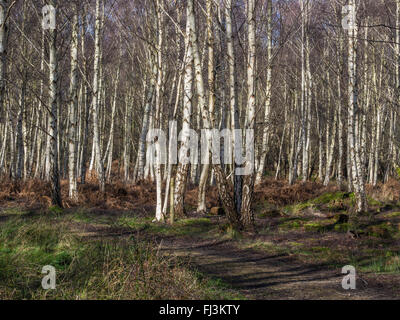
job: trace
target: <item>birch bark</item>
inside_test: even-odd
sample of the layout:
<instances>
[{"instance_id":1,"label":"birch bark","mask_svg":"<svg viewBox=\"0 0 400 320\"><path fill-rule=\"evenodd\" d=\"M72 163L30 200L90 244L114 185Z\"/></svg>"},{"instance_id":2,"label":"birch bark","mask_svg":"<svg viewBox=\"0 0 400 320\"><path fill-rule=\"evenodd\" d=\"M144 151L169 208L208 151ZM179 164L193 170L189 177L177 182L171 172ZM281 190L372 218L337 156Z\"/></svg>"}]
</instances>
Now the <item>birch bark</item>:
<instances>
[{"instance_id":1,"label":"birch bark","mask_svg":"<svg viewBox=\"0 0 400 320\"><path fill-rule=\"evenodd\" d=\"M101 192L105 192L105 174L103 160L101 154L100 146L99 109L99 89L100 63L101 65L100 56L101 46L100 42L101 32L101 13L100 7L102 0L96 0L96 14L95 37L95 47L94 66L93 89L93 98L92 102L93 116L93 135L94 152L95 160L97 163L96 167L98 176L99 184Z\"/></svg>"},{"instance_id":2,"label":"birch bark","mask_svg":"<svg viewBox=\"0 0 400 320\"><path fill-rule=\"evenodd\" d=\"M77 186L77 172L76 168L77 160L77 148L76 133L77 123L78 101L78 65L77 67L78 59L78 8L75 4L75 10L72 22L72 30L71 53L71 75L70 92L69 129L69 166L68 164L69 172L69 197L74 200L77 200L78 195Z\"/></svg>"},{"instance_id":3,"label":"birch bark","mask_svg":"<svg viewBox=\"0 0 400 320\"><path fill-rule=\"evenodd\" d=\"M58 83L58 68L57 45L57 29L49 28L49 46L50 58L49 62L50 76L50 90L49 94L50 98L49 102L50 108L49 118L50 128L50 155L49 159L50 163L50 172L51 192L52 204L62 207L61 193L60 188L59 166L58 161L58 145L57 134L58 107L57 103L59 98ZM54 21L57 21L57 9L56 0L50 0L50 4L56 9L50 13L53 17Z\"/></svg>"}]
</instances>

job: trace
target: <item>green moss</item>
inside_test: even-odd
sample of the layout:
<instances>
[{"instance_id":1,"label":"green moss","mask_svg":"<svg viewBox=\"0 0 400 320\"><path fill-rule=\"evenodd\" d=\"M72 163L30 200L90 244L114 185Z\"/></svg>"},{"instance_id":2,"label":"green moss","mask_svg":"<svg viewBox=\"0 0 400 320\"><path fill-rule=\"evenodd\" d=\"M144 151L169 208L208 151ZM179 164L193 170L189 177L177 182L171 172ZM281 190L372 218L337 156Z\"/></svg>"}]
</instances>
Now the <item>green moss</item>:
<instances>
[{"instance_id":1,"label":"green moss","mask_svg":"<svg viewBox=\"0 0 400 320\"><path fill-rule=\"evenodd\" d=\"M389 218L393 218L398 217L400 216L400 212L390 212L392 213L388 213L384 215L384 217Z\"/></svg>"},{"instance_id":2,"label":"green moss","mask_svg":"<svg viewBox=\"0 0 400 320\"><path fill-rule=\"evenodd\" d=\"M304 225L305 230L311 232L325 232L330 230L333 229L333 228L335 221L334 219L325 219L323 220L310 222L310 223Z\"/></svg>"},{"instance_id":3,"label":"green moss","mask_svg":"<svg viewBox=\"0 0 400 320\"><path fill-rule=\"evenodd\" d=\"M293 242L288 242L288 245L295 248L299 248L304 246L304 245L303 243Z\"/></svg>"},{"instance_id":4,"label":"green moss","mask_svg":"<svg viewBox=\"0 0 400 320\"><path fill-rule=\"evenodd\" d=\"M338 192L334 193L326 193L315 199L313 201L314 204L319 205L332 203L334 201L340 200L344 199L349 198L350 194L349 193L341 192Z\"/></svg>"},{"instance_id":5,"label":"green moss","mask_svg":"<svg viewBox=\"0 0 400 320\"><path fill-rule=\"evenodd\" d=\"M287 230L294 229L299 229L308 221L310 221L306 218L301 218L297 217L293 218L289 217L290 218L281 218L280 220L279 229Z\"/></svg>"},{"instance_id":6,"label":"green moss","mask_svg":"<svg viewBox=\"0 0 400 320\"><path fill-rule=\"evenodd\" d=\"M57 206L52 206L48 209L50 213L57 214L61 214L63 211L63 209Z\"/></svg>"},{"instance_id":7,"label":"green moss","mask_svg":"<svg viewBox=\"0 0 400 320\"><path fill-rule=\"evenodd\" d=\"M312 200L303 203L287 206L282 211L287 214L298 214L306 209L315 207L318 209L328 208L329 210L338 211L344 208L344 202L348 202L347 206L353 201L352 198L353 194L344 192L336 192L332 193L325 193L318 197Z\"/></svg>"},{"instance_id":8,"label":"green moss","mask_svg":"<svg viewBox=\"0 0 400 320\"><path fill-rule=\"evenodd\" d=\"M305 230L311 232L320 232L324 231L324 226L319 223L315 222L311 222L313 223L309 223L304 226Z\"/></svg>"},{"instance_id":9,"label":"green moss","mask_svg":"<svg viewBox=\"0 0 400 320\"><path fill-rule=\"evenodd\" d=\"M280 225L279 228L287 230L292 229L300 229L301 227L301 223L298 221L288 221L290 222L286 222Z\"/></svg>"}]
</instances>

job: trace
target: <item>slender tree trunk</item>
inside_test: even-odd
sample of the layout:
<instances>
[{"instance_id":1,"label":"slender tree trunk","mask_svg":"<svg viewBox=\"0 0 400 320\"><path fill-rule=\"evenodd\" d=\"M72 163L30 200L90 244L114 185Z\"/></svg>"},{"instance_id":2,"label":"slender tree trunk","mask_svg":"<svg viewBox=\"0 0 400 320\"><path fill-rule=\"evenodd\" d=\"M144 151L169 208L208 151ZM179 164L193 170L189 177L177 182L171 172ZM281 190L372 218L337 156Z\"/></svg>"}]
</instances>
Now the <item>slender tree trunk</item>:
<instances>
[{"instance_id":1,"label":"slender tree trunk","mask_svg":"<svg viewBox=\"0 0 400 320\"><path fill-rule=\"evenodd\" d=\"M248 63L247 76L248 92L247 107L246 130L253 131L252 135L254 135L256 110L256 85L255 81L256 77L256 31L255 0L248 0L247 5L248 37ZM253 195L255 179L255 172L254 174L255 163L254 154L247 154L246 161L246 166L249 170L243 179L242 203L241 210L243 225L247 228L254 229L254 213L252 207ZM246 145L248 142L248 138L246 135ZM250 134L248 131L246 134Z\"/></svg>"},{"instance_id":2,"label":"slender tree trunk","mask_svg":"<svg viewBox=\"0 0 400 320\"><path fill-rule=\"evenodd\" d=\"M337 164L338 180L338 184L340 189L342 189L344 184L343 179L343 169L344 149L344 145L343 141L344 137L344 127L342 113L342 91L341 72L338 72L336 80L337 82L338 102L337 106L338 118L338 160ZM337 52L337 62L339 67L339 71L343 69L342 58L341 59L343 48L343 43L340 39L339 42Z\"/></svg>"},{"instance_id":3,"label":"slender tree trunk","mask_svg":"<svg viewBox=\"0 0 400 320\"><path fill-rule=\"evenodd\" d=\"M189 134L191 122L192 107L193 91L192 93L193 85L193 70L194 58L193 53L194 49L193 45L192 32L195 32L193 0L187 0L187 17L185 41L186 53L184 61L185 61L183 106L183 122L182 129L183 139L179 153L182 155L188 153L190 139ZM189 164L184 163L180 160L178 165L175 182L174 201L174 208L175 216L180 217L185 216L184 205L184 195L186 187L186 183L188 174Z\"/></svg>"},{"instance_id":4,"label":"slender tree trunk","mask_svg":"<svg viewBox=\"0 0 400 320\"><path fill-rule=\"evenodd\" d=\"M100 138L99 115L99 89L100 63L101 65L100 57L101 43L100 45L101 29L100 25L101 23L100 5L103 0L96 0L96 16L95 39L95 46L94 67L93 90L93 98L92 102L93 114L93 126L94 154L95 158L100 189L101 192L105 192L105 176L103 160L101 155L100 144Z\"/></svg>"},{"instance_id":5,"label":"slender tree trunk","mask_svg":"<svg viewBox=\"0 0 400 320\"><path fill-rule=\"evenodd\" d=\"M366 199L364 179L363 179L360 161L360 149L358 143L358 133L356 125L356 118L358 110L358 94L357 71L357 42L358 28L356 18L356 9L355 0L350 0L349 4L352 8L350 13L352 20L352 26L350 26L348 34L348 47L349 51L348 58L348 64L349 82L348 87L349 95L348 128L349 142L349 146L351 166L352 182L355 190L356 204L355 211L358 213L366 210Z\"/></svg>"},{"instance_id":6,"label":"slender tree trunk","mask_svg":"<svg viewBox=\"0 0 400 320\"><path fill-rule=\"evenodd\" d=\"M0 123L4 123L2 117L4 113L5 115L4 108L6 81L7 60L8 44L8 18L6 21L6 16L9 9L9 0L1 0L0 3Z\"/></svg>"},{"instance_id":7,"label":"slender tree trunk","mask_svg":"<svg viewBox=\"0 0 400 320\"><path fill-rule=\"evenodd\" d=\"M334 149L335 149L337 120L337 114L336 110L333 110L334 114L334 118L332 127L331 138L329 142L328 144L327 142L327 153L326 170L324 184L326 186L329 184L331 176L331 171L333 159Z\"/></svg>"},{"instance_id":8,"label":"slender tree trunk","mask_svg":"<svg viewBox=\"0 0 400 320\"><path fill-rule=\"evenodd\" d=\"M76 133L77 123L78 101L78 65L77 67L78 59L78 7L76 5L72 23L72 31L71 54L71 75L70 92L69 129L69 197L74 200L77 200L78 195L77 186L77 172L76 168L77 160L77 137Z\"/></svg>"},{"instance_id":9,"label":"slender tree trunk","mask_svg":"<svg viewBox=\"0 0 400 320\"><path fill-rule=\"evenodd\" d=\"M90 108L89 93L88 86L86 78L83 82L84 89L83 90L83 106L84 111L82 117L83 115L83 131L81 156L81 160L80 175L81 179L80 183L85 185L86 181L88 146L89 126L90 112ZM87 78L88 72L88 65L86 55L86 32L87 24L86 26L87 10L87 6L85 3L83 6L82 22L81 43L83 70Z\"/></svg>"},{"instance_id":10,"label":"slender tree trunk","mask_svg":"<svg viewBox=\"0 0 400 320\"><path fill-rule=\"evenodd\" d=\"M272 47L273 43L272 38L272 0L268 0L267 5L267 31L268 43L267 48L268 62L267 71L266 96L263 135L262 141L261 154L255 183L257 184L261 183L262 177L264 172L265 162L268 150L269 130L270 123L271 101L272 91L271 93L272 85L271 81L272 75Z\"/></svg>"},{"instance_id":11,"label":"slender tree trunk","mask_svg":"<svg viewBox=\"0 0 400 320\"><path fill-rule=\"evenodd\" d=\"M152 70L152 74L149 81L150 82L149 87L147 91L146 102L145 104L143 120L141 133L139 141L138 154L138 168L136 181L144 180L144 175L146 160L146 139L148 131L150 124L150 116L155 87L157 72L157 67L156 62L153 62Z\"/></svg>"},{"instance_id":12,"label":"slender tree trunk","mask_svg":"<svg viewBox=\"0 0 400 320\"><path fill-rule=\"evenodd\" d=\"M107 163L106 176L108 181L110 181L111 177L112 164L114 148L115 121L115 117L117 104L118 94L118 89L120 76L121 60L121 53L120 56L118 66L116 73L116 77L114 81L114 92L112 105L111 118L111 123L109 139L107 145L107 149L105 153L105 156L107 156ZM121 41L120 44L121 46Z\"/></svg>"},{"instance_id":13,"label":"slender tree trunk","mask_svg":"<svg viewBox=\"0 0 400 320\"><path fill-rule=\"evenodd\" d=\"M213 24L213 19L214 9L213 5L212 0L207 0L207 35L208 57L208 76L209 98L209 112L213 114L215 107L215 77L214 54L214 47ZM197 212L205 213L207 211L206 202L206 188L207 182L209 175L210 170L210 166L207 160L207 164L204 164L201 175L199 184L198 203ZM208 153L207 155L208 159L211 159Z\"/></svg>"},{"instance_id":14,"label":"slender tree trunk","mask_svg":"<svg viewBox=\"0 0 400 320\"><path fill-rule=\"evenodd\" d=\"M229 72L230 112L231 123L230 127L233 133L232 136L232 145L236 147L236 142L238 138L235 130L240 130L239 115L240 114L237 99L236 67L234 45L233 31L232 22L232 0L227 0L225 6L226 31L227 41L227 48ZM242 177L238 175L233 175L234 186L233 184L234 193L235 209L238 217L240 216L242 204ZM234 172L236 168L235 162L233 162L231 170ZM232 158L234 155L234 148L232 148Z\"/></svg>"},{"instance_id":15,"label":"slender tree trunk","mask_svg":"<svg viewBox=\"0 0 400 320\"><path fill-rule=\"evenodd\" d=\"M210 114L208 109L205 104L204 97L204 84L201 76L201 72L199 72L200 60L198 51L196 31L195 26L196 28L193 0L188 0L188 21L191 26L187 31L191 35L190 38L189 44L197 44L193 47L196 72L196 83L199 99L199 105L201 109L203 124L205 129L211 129L215 122L215 118L214 113ZM232 197L233 193L233 187L226 177L222 169L222 166L217 164L213 164L213 169L217 183L218 192L226 214L231 225L236 229L241 229L242 223L241 225L240 216L237 212L235 205L234 198ZM212 146L212 141L210 136L208 142L208 146ZM184 85L187 85L186 80ZM187 95L185 90L185 97ZM176 194L175 199L176 201Z\"/></svg>"},{"instance_id":16,"label":"slender tree trunk","mask_svg":"<svg viewBox=\"0 0 400 320\"><path fill-rule=\"evenodd\" d=\"M158 129L162 129L161 102L161 96L163 80L163 42L164 38L163 27L164 27L163 20L163 15L162 8L163 4L162 0L156 0L157 31L158 35L157 54L157 70L156 93L155 99L156 109L154 128ZM159 141L160 141L160 137L156 137L158 141L154 141L156 145L157 158L154 162L154 169L156 181L156 221L164 221L164 216L162 212L163 207L162 190L162 186L161 149Z\"/></svg>"},{"instance_id":17,"label":"slender tree trunk","mask_svg":"<svg viewBox=\"0 0 400 320\"><path fill-rule=\"evenodd\" d=\"M59 98L58 83L58 68L57 45L57 29L49 29L49 46L50 58L49 62L50 74L50 93L49 91L50 98L49 102L50 108L49 118L50 128L50 154L49 158L50 164L50 169L51 195L53 205L62 206L58 160L58 145L57 134L58 107L57 103ZM51 0L50 4L56 9L50 13L53 15L56 22L57 12L56 0Z\"/></svg>"}]
</instances>

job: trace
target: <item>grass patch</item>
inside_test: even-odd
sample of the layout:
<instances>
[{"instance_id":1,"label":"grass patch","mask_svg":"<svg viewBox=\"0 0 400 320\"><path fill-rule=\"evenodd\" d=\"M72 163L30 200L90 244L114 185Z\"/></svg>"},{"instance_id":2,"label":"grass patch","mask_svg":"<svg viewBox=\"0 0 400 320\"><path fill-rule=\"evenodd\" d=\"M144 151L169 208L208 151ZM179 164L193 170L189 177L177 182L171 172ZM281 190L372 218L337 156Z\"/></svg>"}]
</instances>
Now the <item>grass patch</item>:
<instances>
[{"instance_id":1,"label":"grass patch","mask_svg":"<svg viewBox=\"0 0 400 320\"><path fill-rule=\"evenodd\" d=\"M344 233L348 232L351 228L351 225L348 223L341 223L343 224L338 224L334 226L334 230L340 233Z\"/></svg>"},{"instance_id":2,"label":"grass patch","mask_svg":"<svg viewBox=\"0 0 400 320\"><path fill-rule=\"evenodd\" d=\"M286 217L280 219L279 229L282 230L296 230L302 228L309 220L308 218L292 217Z\"/></svg>"},{"instance_id":3,"label":"grass patch","mask_svg":"<svg viewBox=\"0 0 400 320\"><path fill-rule=\"evenodd\" d=\"M370 226L366 228L366 233L370 236L378 238L386 239L395 238L399 235L399 231L393 224L389 222L384 222L386 223L382 223Z\"/></svg>"},{"instance_id":4,"label":"grass patch","mask_svg":"<svg viewBox=\"0 0 400 320\"><path fill-rule=\"evenodd\" d=\"M0 211L0 215L13 216L20 216L24 215L29 214L29 211L23 210L20 208L5 208L7 209L3 209Z\"/></svg>"},{"instance_id":5,"label":"grass patch","mask_svg":"<svg viewBox=\"0 0 400 320\"><path fill-rule=\"evenodd\" d=\"M71 234L67 219L61 219L47 215L38 217L14 217L5 222L0 231L0 300L9 299L149 299L230 299L235 297L235 293L227 289L217 281L211 281L205 277L200 277L182 261L175 258L168 258L159 253L156 244L138 241L133 236L128 240L91 240L80 238ZM41 270L44 265L53 265L56 269L56 290L44 290L41 286L42 275Z\"/></svg>"},{"instance_id":6,"label":"grass patch","mask_svg":"<svg viewBox=\"0 0 400 320\"><path fill-rule=\"evenodd\" d=\"M336 220L334 219L323 219L325 220L315 221L311 222L304 225L305 230L309 232L326 232L332 230L337 225L335 224Z\"/></svg>"},{"instance_id":7,"label":"grass patch","mask_svg":"<svg viewBox=\"0 0 400 320\"><path fill-rule=\"evenodd\" d=\"M393 218L400 217L400 212L390 212L392 213L388 213L383 216L386 218Z\"/></svg>"},{"instance_id":8,"label":"grass patch","mask_svg":"<svg viewBox=\"0 0 400 320\"><path fill-rule=\"evenodd\" d=\"M195 276L199 281L204 283L205 295L210 297L221 296L221 292L223 292L223 298L226 300L246 300L246 297L233 289L232 286L227 283L221 279L217 278L212 278L208 277L203 273L197 270L194 273Z\"/></svg>"},{"instance_id":9,"label":"grass patch","mask_svg":"<svg viewBox=\"0 0 400 320\"><path fill-rule=\"evenodd\" d=\"M312 200L306 202L293 205L287 206L283 209L284 213L289 214L298 214L305 210L309 208L313 208L314 207L320 210L323 209L327 209L331 211L338 211L342 210L346 207L350 207L354 200L354 194L343 192L335 192L333 193L326 193Z\"/></svg>"},{"instance_id":10,"label":"grass patch","mask_svg":"<svg viewBox=\"0 0 400 320\"><path fill-rule=\"evenodd\" d=\"M209 232L213 230L213 225L210 219L206 218L184 219L176 221L173 225L171 225L164 223L153 223L151 218L144 218L128 217L126 216L119 219L117 223L121 226L126 226L135 230L140 231L138 230L146 231L146 233L167 235L168 236L201 236L199 235L205 236Z\"/></svg>"},{"instance_id":11,"label":"grass patch","mask_svg":"<svg viewBox=\"0 0 400 320\"><path fill-rule=\"evenodd\" d=\"M363 272L384 273L400 273L400 253L395 251L388 251L382 252L378 250L374 250L367 258L357 260L352 262L359 270Z\"/></svg>"},{"instance_id":12,"label":"grass patch","mask_svg":"<svg viewBox=\"0 0 400 320\"><path fill-rule=\"evenodd\" d=\"M71 214L64 216L65 219L70 219L76 222L90 223L93 224L112 224L113 220L112 217L109 217L105 215L100 215L90 212L88 209L84 208L78 208Z\"/></svg>"},{"instance_id":13,"label":"grass patch","mask_svg":"<svg viewBox=\"0 0 400 320\"><path fill-rule=\"evenodd\" d=\"M299 219L295 219L295 220L283 222L283 223L279 225L279 229L288 230L296 229L300 229L304 223L305 222Z\"/></svg>"},{"instance_id":14,"label":"grass patch","mask_svg":"<svg viewBox=\"0 0 400 320\"><path fill-rule=\"evenodd\" d=\"M344 192L337 192L335 193L326 193L317 198L313 200L313 203L316 205L328 204L336 201L346 199L351 197L352 196L348 193Z\"/></svg>"},{"instance_id":15,"label":"grass patch","mask_svg":"<svg viewBox=\"0 0 400 320\"><path fill-rule=\"evenodd\" d=\"M290 254L291 250L290 248L280 245L273 243L274 242L263 241L257 240L259 241L248 241L244 240L239 242L238 245L241 249L254 249L259 250L275 255L286 255Z\"/></svg>"}]
</instances>

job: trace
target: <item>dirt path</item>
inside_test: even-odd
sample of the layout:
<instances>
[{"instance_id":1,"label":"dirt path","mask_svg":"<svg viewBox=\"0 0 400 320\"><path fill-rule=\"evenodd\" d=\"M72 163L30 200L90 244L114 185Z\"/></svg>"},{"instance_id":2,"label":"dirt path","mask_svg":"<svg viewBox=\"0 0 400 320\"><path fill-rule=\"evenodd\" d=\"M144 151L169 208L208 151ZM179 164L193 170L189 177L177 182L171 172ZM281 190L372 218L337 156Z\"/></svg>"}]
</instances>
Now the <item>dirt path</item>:
<instances>
[{"instance_id":1,"label":"dirt path","mask_svg":"<svg viewBox=\"0 0 400 320\"><path fill-rule=\"evenodd\" d=\"M156 240L162 252L167 255L172 255L185 258L193 266L206 275L217 279L221 279L233 289L244 295L247 299L256 300L313 300L317 299L328 300L359 300L400 299L400 275L357 274L357 290L347 291L342 289L341 283L344 276L339 269L335 270L325 265L299 263L292 257L284 254L276 255L252 249L241 249L235 246L235 242L227 240L206 240L194 237L159 236L155 237L142 232L140 238ZM107 225L75 222L70 224L71 232L85 238L101 238L126 239L133 235L137 236L138 232L128 228L114 227Z\"/></svg>"},{"instance_id":2,"label":"dirt path","mask_svg":"<svg viewBox=\"0 0 400 320\"><path fill-rule=\"evenodd\" d=\"M400 297L400 292L390 292L375 281L371 283L362 276L357 278L357 290L349 292L342 289L341 284L343 277L340 270L330 270L326 267L315 265L300 265L287 256L274 256L252 250L240 250L228 242L200 242L196 239L162 240L162 249L169 254L186 257L202 272L210 276L222 279L249 299L261 299L266 300L285 299L322 299L326 300L333 299L395 299Z\"/></svg>"},{"instance_id":3,"label":"dirt path","mask_svg":"<svg viewBox=\"0 0 400 320\"><path fill-rule=\"evenodd\" d=\"M315 264L301 264L293 258L287 255L273 255L252 249L240 249L235 246L234 242L217 240L204 240L194 237L168 237L160 235L156 237L162 252L166 254L185 258L189 263L208 276L222 280L247 298L253 300L314 300L318 299L329 300L359 300L400 299L400 276L393 275L357 274L357 289L352 291L343 290L341 284L343 276L340 269L335 270L328 266ZM125 238L138 232L118 227L114 228L104 225L98 225L75 223L76 231L82 236L92 238ZM142 233L141 237L147 238L146 234Z\"/></svg>"}]
</instances>

